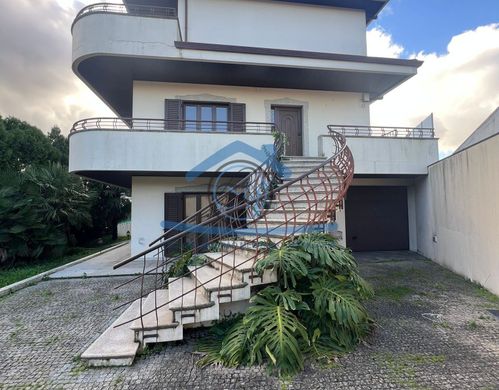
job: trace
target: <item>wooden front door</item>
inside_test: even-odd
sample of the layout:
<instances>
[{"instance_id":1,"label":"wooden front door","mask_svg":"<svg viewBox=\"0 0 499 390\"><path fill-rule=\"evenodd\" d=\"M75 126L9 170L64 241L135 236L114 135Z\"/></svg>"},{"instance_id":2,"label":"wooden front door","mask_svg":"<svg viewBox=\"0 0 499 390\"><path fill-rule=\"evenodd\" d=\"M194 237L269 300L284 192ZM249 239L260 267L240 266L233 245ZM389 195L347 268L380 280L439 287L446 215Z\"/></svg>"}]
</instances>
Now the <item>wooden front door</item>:
<instances>
[{"instance_id":1,"label":"wooden front door","mask_svg":"<svg viewBox=\"0 0 499 390\"><path fill-rule=\"evenodd\" d=\"M287 156L303 156L302 127L302 107L278 106L272 107L273 121L279 130L286 135L287 139L286 152Z\"/></svg>"}]
</instances>

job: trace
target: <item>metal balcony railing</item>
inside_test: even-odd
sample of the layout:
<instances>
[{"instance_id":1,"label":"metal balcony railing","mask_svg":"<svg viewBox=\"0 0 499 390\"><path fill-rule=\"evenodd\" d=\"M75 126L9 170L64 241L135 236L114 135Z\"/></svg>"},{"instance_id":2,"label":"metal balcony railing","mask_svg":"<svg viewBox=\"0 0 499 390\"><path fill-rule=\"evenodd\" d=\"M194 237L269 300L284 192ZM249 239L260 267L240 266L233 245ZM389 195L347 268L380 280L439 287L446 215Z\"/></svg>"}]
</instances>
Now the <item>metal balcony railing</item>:
<instances>
[{"instance_id":1,"label":"metal balcony railing","mask_svg":"<svg viewBox=\"0 0 499 390\"><path fill-rule=\"evenodd\" d=\"M371 137L413 138L428 138L430 139L435 138L435 133L433 128L411 127L400 127L378 126L366 126L344 125L328 125L329 132L337 132L346 136Z\"/></svg>"},{"instance_id":2,"label":"metal balcony railing","mask_svg":"<svg viewBox=\"0 0 499 390\"><path fill-rule=\"evenodd\" d=\"M159 131L168 132L172 131L195 132L204 132L223 133L227 132L248 133L266 133L270 134L275 131L275 126L273 123L261 122L245 122L223 121L203 121L183 120L179 119L173 120L168 120L145 118L89 118L75 122L70 131L71 134L81 131L95 130L122 131Z\"/></svg>"},{"instance_id":3,"label":"metal balcony railing","mask_svg":"<svg viewBox=\"0 0 499 390\"><path fill-rule=\"evenodd\" d=\"M135 16L152 17L157 18L176 19L178 23L178 13L176 8L151 6L133 5L127 5L116 3L95 3L97 4L92 4L85 7L79 11L74 20L71 27L72 32L73 27L78 20L87 15L103 13L118 14L122 14Z\"/></svg>"}]
</instances>

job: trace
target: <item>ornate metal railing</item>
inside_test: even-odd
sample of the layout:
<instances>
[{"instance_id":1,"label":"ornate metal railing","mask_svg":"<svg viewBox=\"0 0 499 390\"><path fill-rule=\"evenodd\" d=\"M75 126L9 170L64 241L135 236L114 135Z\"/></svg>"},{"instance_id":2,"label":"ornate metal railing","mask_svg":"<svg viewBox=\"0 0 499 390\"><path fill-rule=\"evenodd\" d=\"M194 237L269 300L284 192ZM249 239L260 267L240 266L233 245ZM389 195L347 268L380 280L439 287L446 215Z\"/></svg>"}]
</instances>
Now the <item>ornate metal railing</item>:
<instances>
[{"instance_id":1,"label":"ornate metal railing","mask_svg":"<svg viewBox=\"0 0 499 390\"><path fill-rule=\"evenodd\" d=\"M367 126L345 125L328 125L328 130L340 133L346 136L373 137L390 137L413 138L434 138L435 136L434 128L410 127L400 127L378 126Z\"/></svg>"},{"instance_id":2,"label":"ornate metal railing","mask_svg":"<svg viewBox=\"0 0 499 390\"><path fill-rule=\"evenodd\" d=\"M259 133L272 133L275 129L274 123L260 122L245 122L223 121L198 121L175 119L177 120L168 120L144 118L110 118L90 118L81 120L74 123L70 131L72 133L88 130L108 130L131 131L177 131L208 132L236 132Z\"/></svg>"},{"instance_id":3,"label":"ornate metal railing","mask_svg":"<svg viewBox=\"0 0 499 390\"><path fill-rule=\"evenodd\" d=\"M175 19L178 21L177 8L165 7L151 6L135 5L131 4L127 5L116 3L95 3L97 4L92 4L85 7L78 12L71 26L71 32L76 22L83 17L90 14L104 13L119 14L123 14L135 16L140 16L160 18Z\"/></svg>"},{"instance_id":4,"label":"ornate metal railing","mask_svg":"<svg viewBox=\"0 0 499 390\"><path fill-rule=\"evenodd\" d=\"M316 228L334 219L336 209L340 206L353 177L354 168L352 154L347 146L345 137L341 133L329 132L333 142L332 156L317 166L291 179L285 179L286 173L279 161L284 144L283 136L276 137L275 148L267 160L250 174L238 182L228 187L222 194L216 195L210 204L192 216L172 226L165 233L151 244L150 248L115 265L117 268L136 260L142 259L144 273L117 287L122 287L134 281L140 280L140 299L174 283L181 283L181 294L173 300L181 300L177 304L184 308L184 297L196 291L204 285L218 279L221 283L222 275L229 274L234 281L235 266L226 270L222 266L214 278L201 284L195 275L200 266L182 276L165 280L159 275L187 254L201 254L228 239L245 236L244 246L225 247L219 258L211 259L207 264L227 258L235 258L237 249L251 248L252 253L243 264L252 266L255 261L266 254L274 246L294 236ZM172 299L146 312L141 311L138 317L118 325L123 325L155 312L160 308L173 302ZM185 276L194 275L194 287L184 287ZM146 290L144 282L147 276L154 277L154 287ZM146 260L156 258L156 265L146 272ZM270 246L268 239L270 235L274 237ZM301 202L305 207L296 207L297 202ZM218 294L223 293L220 284ZM121 307L133 301L124 303Z\"/></svg>"}]
</instances>

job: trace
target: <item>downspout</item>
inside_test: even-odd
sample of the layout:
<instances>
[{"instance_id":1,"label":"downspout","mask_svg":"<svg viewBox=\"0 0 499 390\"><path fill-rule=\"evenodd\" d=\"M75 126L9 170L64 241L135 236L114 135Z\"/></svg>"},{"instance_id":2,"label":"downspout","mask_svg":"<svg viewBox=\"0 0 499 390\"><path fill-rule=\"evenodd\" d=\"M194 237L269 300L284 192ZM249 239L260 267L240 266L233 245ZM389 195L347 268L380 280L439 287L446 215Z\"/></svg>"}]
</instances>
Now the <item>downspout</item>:
<instances>
[{"instance_id":1,"label":"downspout","mask_svg":"<svg viewBox=\"0 0 499 390\"><path fill-rule=\"evenodd\" d=\"M188 42L188 0L185 0L185 21L184 19L185 25L184 29L185 31L185 41Z\"/></svg>"}]
</instances>

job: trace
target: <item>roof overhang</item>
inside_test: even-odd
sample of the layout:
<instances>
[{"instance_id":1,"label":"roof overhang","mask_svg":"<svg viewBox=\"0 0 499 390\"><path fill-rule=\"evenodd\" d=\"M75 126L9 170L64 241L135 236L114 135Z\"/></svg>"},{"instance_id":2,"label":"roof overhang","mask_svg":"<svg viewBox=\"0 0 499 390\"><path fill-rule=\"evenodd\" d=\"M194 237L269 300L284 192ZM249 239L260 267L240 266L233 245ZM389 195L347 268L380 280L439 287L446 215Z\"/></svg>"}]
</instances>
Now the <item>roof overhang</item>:
<instances>
[{"instance_id":1,"label":"roof overhang","mask_svg":"<svg viewBox=\"0 0 499 390\"><path fill-rule=\"evenodd\" d=\"M376 19L378 15L389 0L271 0L274 1L278 1L282 2L303 4L316 5L331 7L361 10L366 13L366 23L370 23L372 20ZM152 6L172 7L172 3L177 3L177 0L123 0L125 4L132 4Z\"/></svg>"},{"instance_id":2,"label":"roof overhang","mask_svg":"<svg viewBox=\"0 0 499 390\"><path fill-rule=\"evenodd\" d=\"M255 87L368 93L371 100L378 99L401 83L416 74L416 69L423 63L416 60L407 60L327 53L320 53L273 49L244 47L186 42L175 42L176 48L183 51L184 56L177 58L159 58L111 55L94 55L81 59L73 64L74 72L119 115L125 117L132 117L132 103L133 81L150 81ZM335 63L352 63L344 68L328 68L287 66L282 64L250 63L215 61L207 61L203 52L255 56L282 58L302 59L313 61L335 61ZM396 67L405 71L383 72L375 67L380 66ZM200 57L188 56L187 51Z\"/></svg>"}]
</instances>

